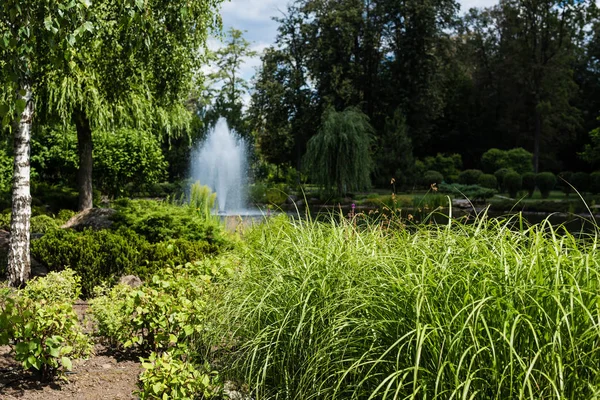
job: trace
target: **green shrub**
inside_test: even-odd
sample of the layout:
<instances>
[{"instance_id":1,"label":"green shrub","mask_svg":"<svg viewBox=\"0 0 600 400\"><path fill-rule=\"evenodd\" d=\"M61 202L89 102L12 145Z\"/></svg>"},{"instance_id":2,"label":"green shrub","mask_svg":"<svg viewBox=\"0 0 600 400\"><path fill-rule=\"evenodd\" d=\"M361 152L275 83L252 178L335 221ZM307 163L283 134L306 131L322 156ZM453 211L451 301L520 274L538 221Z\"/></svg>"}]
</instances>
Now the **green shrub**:
<instances>
[{"instance_id":1,"label":"green shrub","mask_svg":"<svg viewBox=\"0 0 600 400\"><path fill-rule=\"evenodd\" d=\"M421 182L424 186L429 187L433 184L440 184L443 182L443 178L442 174L436 171L430 170L423 175Z\"/></svg>"},{"instance_id":2,"label":"green shrub","mask_svg":"<svg viewBox=\"0 0 600 400\"><path fill-rule=\"evenodd\" d=\"M452 194L456 196L463 197L472 201L489 199L493 197L497 192L495 189L485 188L481 186L477 185L444 184L439 186L439 193L445 193Z\"/></svg>"},{"instance_id":3,"label":"green shrub","mask_svg":"<svg viewBox=\"0 0 600 400\"><path fill-rule=\"evenodd\" d=\"M0 192L10 192L12 185L13 163L13 158L8 154L4 148L0 148Z\"/></svg>"},{"instance_id":4,"label":"green shrub","mask_svg":"<svg viewBox=\"0 0 600 400\"><path fill-rule=\"evenodd\" d=\"M459 154L445 155L439 153L434 157L427 157L422 161L417 161L415 165L417 174L423 176L428 171L438 171L445 180L451 177L458 177L462 168L462 159ZM441 183L441 181L435 183Z\"/></svg>"},{"instance_id":5,"label":"green shrub","mask_svg":"<svg viewBox=\"0 0 600 400\"><path fill-rule=\"evenodd\" d=\"M66 266L77 272L82 278L82 292L84 297L89 297L94 287L103 283L114 284L125 273L129 271L135 271L143 262L142 254L148 245L145 240L132 231L123 229L114 232L107 230L94 231L89 229L79 233L71 230L58 229L48 233L38 240L31 242L31 253L34 258L47 267L51 271L62 271Z\"/></svg>"},{"instance_id":6,"label":"green shrub","mask_svg":"<svg viewBox=\"0 0 600 400\"><path fill-rule=\"evenodd\" d=\"M10 345L13 349L15 359L23 364L23 368L37 371L45 381L72 369L71 359L84 357L91 353L92 344L79 324L77 315L73 309L73 304L80 291L79 280L72 271L67 270L59 273L50 273L44 278L36 278L28 282L25 289L12 292L7 289L0 289L0 345Z\"/></svg>"},{"instance_id":7,"label":"green shrub","mask_svg":"<svg viewBox=\"0 0 600 400\"><path fill-rule=\"evenodd\" d=\"M571 183L575 188L575 189L581 193L585 193L588 192L589 188L590 178L589 174L588 174L584 172L577 172L572 175L571 179Z\"/></svg>"},{"instance_id":8,"label":"green shrub","mask_svg":"<svg viewBox=\"0 0 600 400\"><path fill-rule=\"evenodd\" d=\"M459 184L468 185L476 185L478 182L479 178L483 173L482 171L474 169L469 169L471 170L466 170L461 172L458 178L458 182Z\"/></svg>"},{"instance_id":9,"label":"green shrub","mask_svg":"<svg viewBox=\"0 0 600 400\"><path fill-rule=\"evenodd\" d=\"M600 171L597 171L590 174L590 182L589 189L591 193L596 194L600 194Z\"/></svg>"},{"instance_id":10,"label":"green shrub","mask_svg":"<svg viewBox=\"0 0 600 400\"><path fill-rule=\"evenodd\" d=\"M178 205L164 201L137 200L121 199L114 203L117 213L113 216L114 228L124 227L132 230L152 243L175 239L184 239L194 241L206 241L214 251L227 244L224 231L217 217L207 217L204 212L198 213L194 206Z\"/></svg>"},{"instance_id":11,"label":"green shrub","mask_svg":"<svg viewBox=\"0 0 600 400\"><path fill-rule=\"evenodd\" d=\"M553 173L549 172L544 172L536 175L535 182L541 193L543 198L548 198L551 190L553 190L557 183L556 177Z\"/></svg>"},{"instance_id":12,"label":"green shrub","mask_svg":"<svg viewBox=\"0 0 600 400\"><path fill-rule=\"evenodd\" d=\"M479 178L477 184L478 185L484 188L489 189L496 191L498 187L498 182L495 176L491 174L482 174Z\"/></svg>"},{"instance_id":13,"label":"green shrub","mask_svg":"<svg viewBox=\"0 0 600 400\"><path fill-rule=\"evenodd\" d=\"M528 194L528 195L531 199L535 191L536 187L536 174L532 173L533 172L529 172L522 175L522 185L523 189L527 190Z\"/></svg>"},{"instance_id":14,"label":"green shrub","mask_svg":"<svg viewBox=\"0 0 600 400\"><path fill-rule=\"evenodd\" d=\"M74 189L68 187L56 185L49 185L45 183L33 183L31 187L33 202L43 206L51 213L56 213L63 209L76 210L78 206L78 192ZM94 200L97 201L96 197Z\"/></svg>"},{"instance_id":15,"label":"green shrub","mask_svg":"<svg viewBox=\"0 0 600 400\"><path fill-rule=\"evenodd\" d=\"M522 177L517 172L513 171L508 171L504 176L503 182L503 186L509 194L509 196L513 198L517 197L518 193L522 188Z\"/></svg>"},{"instance_id":16,"label":"green shrub","mask_svg":"<svg viewBox=\"0 0 600 400\"><path fill-rule=\"evenodd\" d=\"M30 221L30 228L31 232L38 233L44 233L44 234L48 232L59 228L57 221L53 218L49 216L45 215L37 215L39 216L32 217Z\"/></svg>"},{"instance_id":17,"label":"green shrub","mask_svg":"<svg viewBox=\"0 0 600 400\"><path fill-rule=\"evenodd\" d=\"M515 148L507 151L496 149L491 149L484 153L481 160L484 171L490 173L499 169L512 169L521 174L529 172L533 172L533 155L522 148Z\"/></svg>"},{"instance_id":18,"label":"green shrub","mask_svg":"<svg viewBox=\"0 0 600 400\"><path fill-rule=\"evenodd\" d=\"M513 170L505 168L502 168L497 170L494 174L499 184L499 188L501 192L506 192L506 188L504 186L504 178L506 174L510 172L514 172Z\"/></svg>"},{"instance_id":19,"label":"green shrub","mask_svg":"<svg viewBox=\"0 0 600 400\"><path fill-rule=\"evenodd\" d=\"M152 352L148 359L141 358L143 370L139 378L140 391L136 393L141 400L152 399L186 399L199 398L203 399L222 398L222 386L219 382L217 372L211 371L206 364L200 368L193 365L186 356L179 353L167 352L160 354Z\"/></svg>"},{"instance_id":20,"label":"green shrub","mask_svg":"<svg viewBox=\"0 0 600 400\"><path fill-rule=\"evenodd\" d=\"M567 172L561 172L559 175L558 183L561 189L567 196L571 193L573 193L572 182L573 173L569 171L565 171Z\"/></svg>"}]
</instances>

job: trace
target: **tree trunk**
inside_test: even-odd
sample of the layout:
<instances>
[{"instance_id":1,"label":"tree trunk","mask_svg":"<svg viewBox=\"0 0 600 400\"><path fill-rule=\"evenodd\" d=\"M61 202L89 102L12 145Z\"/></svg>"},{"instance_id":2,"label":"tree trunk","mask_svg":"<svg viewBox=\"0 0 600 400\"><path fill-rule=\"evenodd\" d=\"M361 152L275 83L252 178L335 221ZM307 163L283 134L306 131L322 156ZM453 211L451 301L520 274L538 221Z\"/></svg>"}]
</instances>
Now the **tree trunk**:
<instances>
[{"instance_id":1,"label":"tree trunk","mask_svg":"<svg viewBox=\"0 0 600 400\"><path fill-rule=\"evenodd\" d=\"M31 270L30 259L30 229L31 207L30 180L30 145L31 131L34 107L30 85L24 85L25 95L20 97L26 104L19 123L15 130L14 137L14 162L12 196L11 235L10 235L7 267L9 284L14 287L23 287L29 278Z\"/></svg>"},{"instance_id":2,"label":"tree trunk","mask_svg":"<svg viewBox=\"0 0 600 400\"><path fill-rule=\"evenodd\" d=\"M92 171L93 162L92 153L93 148L92 135L88 118L84 112L77 112L75 116L75 121L77 136L79 162L78 179L79 200L78 209L81 211L92 208L93 204Z\"/></svg>"}]
</instances>

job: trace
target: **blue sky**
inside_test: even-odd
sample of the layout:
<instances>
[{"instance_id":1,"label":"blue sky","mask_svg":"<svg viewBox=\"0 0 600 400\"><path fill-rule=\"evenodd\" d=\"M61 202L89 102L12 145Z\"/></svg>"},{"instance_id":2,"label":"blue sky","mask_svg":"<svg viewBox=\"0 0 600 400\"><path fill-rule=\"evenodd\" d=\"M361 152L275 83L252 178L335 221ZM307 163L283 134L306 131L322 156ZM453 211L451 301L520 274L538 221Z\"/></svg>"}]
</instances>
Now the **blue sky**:
<instances>
[{"instance_id":1,"label":"blue sky","mask_svg":"<svg viewBox=\"0 0 600 400\"><path fill-rule=\"evenodd\" d=\"M275 38L277 25L271 18L275 16L280 16L286 9L289 0L230 0L222 4L222 14L224 30L228 30L231 27L244 31L246 31L244 35L247 40L251 42L254 50L260 53L267 47L273 43ZM484 7L492 5L498 2L498 0L459 0L462 12L472 7ZM242 74L247 80L251 79L260 63L260 57L255 57L247 60L242 70ZM213 49L219 46L219 42L215 40L211 40L209 44Z\"/></svg>"}]
</instances>

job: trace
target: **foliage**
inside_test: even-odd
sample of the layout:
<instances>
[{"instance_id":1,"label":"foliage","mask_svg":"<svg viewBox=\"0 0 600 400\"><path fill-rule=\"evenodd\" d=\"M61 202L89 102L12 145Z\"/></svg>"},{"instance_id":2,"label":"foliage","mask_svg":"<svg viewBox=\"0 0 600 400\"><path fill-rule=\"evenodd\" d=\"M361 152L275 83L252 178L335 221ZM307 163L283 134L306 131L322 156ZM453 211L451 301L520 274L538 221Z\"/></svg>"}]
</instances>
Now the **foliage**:
<instances>
[{"instance_id":1,"label":"foliage","mask_svg":"<svg viewBox=\"0 0 600 400\"><path fill-rule=\"evenodd\" d=\"M38 233L42 233L44 234L59 228L58 222L53 218L49 216L45 215L39 215L31 218L30 227L31 232Z\"/></svg>"},{"instance_id":2,"label":"foliage","mask_svg":"<svg viewBox=\"0 0 600 400\"><path fill-rule=\"evenodd\" d=\"M429 170L423 175L421 181L422 185L428 188L433 184L441 184L444 180L444 178L441 173L438 172L433 170Z\"/></svg>"},{"instance_id":3,"label":"foliage","mask_svg":"<svg viewBox=\"0 0 600 400\"><path fill-rule=\"evenodd\" d=\"M525 191L526 189L530 198L532 197L535 191L536 187L536 181L537 175L532 172L528 172L522 175L522 186Z\"/></svg>"},{"instance_id":4,"label":"foliage","mask_svg":"<svg viewBox=\"0 0 600 400\"><path fill-rule=\"evenodd\" d=\"M65 371L70 371L72 367L72 359L86 356L91 352L92 344L79 325L78 318L72 307L80 292L80 280L70 269L59 273L49 273L47 277L35 279L29 282L26 288L12 293L7 289L0 289L0 345L12 345L16 361L20 361L25 369L32 369L40 373L43 379L49 379L58 374L62 376Z\"/></svg>"},{"instance_id":5,"label":"foliage","mask_svg":"<svg viewBox=\"0 0 600 400\"><path fill-rule=\"evenodd\" d=\"M493 148L489 150L482 155L481 162L485 172L491 173L503 168L512 169L521 174L533 172L533 155L522 148L516 148L506 151Z\"/></svg>"},{"instance_id":6,"label":"foliage","mask_svg":"<svg viewBox=\"0 0 600 400\"><path fill-rule=\"evenodd\" d=\"M227 245L223 230L217 219L210 218L203 212L199 213L194 205L190 206L189 204L179 205L166 201L135 200L119 199L114 205L117 212L113 217L114 227L118 229L120 227L130 229L142 236L151 243L174 239L185 239L193 241L205 241L216 252L220 246ZM205 200L210 202L210 197ZM192 200L192 203L200 199Z\"/></svg>"},{"instance_id":7,"label":"foliage","mask_svg":"<svg viewBox=\"0 0 600 400\"><path fill-rule=\"evenodd\" d=\"M510 197L514 198L517 197L518 193L522 188L522 179L521 175L514 171L509 171L504 175L503 182L503 188L508 192Z\"/></svg>"},{"instance_id":8,"label":"foliage","mask_svg":"<svg viewBox=\"0 0 600 400\"><path fill-rule=\"evenodd\" d=\"M459 184L468 185L474 185L478 184L479 179L482 175L484 173L480 170L474 169L469 169L471 170L467 170L463 171L459 174L458 181Z\"/></svg>"},{"instance_id":9,"label":"foliage","mask_svg":"<svg viewBox=\"0 0 600 400\"><path fill-rule=\"evenodd\" d=\"M535 175L535 182L541 193L544 199L549 197L551 189L552 191L557 183L556 177L553 173L549 172L545 172Z\"/></svg>"},{"instance_id":10,"label":"foliage","mask_svg":"<svg viewBox=\"0 0 600 400\"><path fill-rule=\"evenodd\" d=\"M589 188L590 178L589 174L588 174L584 172L577 172L572 175L570 183L572 184L575 189L581 193L583 193L587 192Z\"/></svg>"},{"instance_id":11,"label":"foliage","mask_svg":"<svg viewBox=\"0 0 600 400\"><path fill-rule=\"evenodd\" d=\"M497 193L496 189L488 188L477 185L446 184L439 185L439 192L451 194L465 198L472 201L483 200L491 198Z\"/></svg>"},{"instance_id":12,"label":"foliage","mask_svg":"<svg viewBox=\"0 0 600 400\"><path fill-rule=\"evenodd\" d=\"M494 175L490 174L482 174L479 178L477 184L483 188L492 189L496 191L498 188L498 183L497 179Z\"/></svg>"},{"instance_id":13,"label":"foliage","mask_svg":"<svg viewBox=\"0 0 600 400\"><path fill-rule=\"evenodd\" d=\"M370 155L373 129L366 115L354 108L349 108L342 112L338 112L330 108L324 113L321 127L318 134L313 137L309 142L305 161L307 170L315 182L328 190L334 188L338 195L344 195L350 191L366 189L370 187L370 173L373 167Z\"/></svg>"},{"instance_id":14,"label":"foliage","mask_svg":"<svg viewBox=\"0 0 600 400\"><path fill-rule=\"evenodd\" d=\"M421 168L423 172L431 170L439 172L443 177L449 181L456 181L460 173L460 169L462 168L462 159L459 154L445 155L439 153L434 157L427 157L422 161Z\"/></svg>"},{"instance_id":15,"label":"foliage","mask_svg":"<svg viewBox=\"0 0 600 400\"><path fill-rule=\"evenodd\" d=\"M0 148L0 192L8 192L11 188L12 184L13 164L12 158L7 154L6 149Z\"/></svg>"},{"instance_id":16,"label":"foliage","mask_svg":"<svg viewBox=\"0 0 600 400\"><path fill-rule=\"evenodd\" d=\"M82 292L84 297L89 297L92 293L94 287L103 283L114 284L127 271L135 271L138 266L143 264L143 251L147 246L145 240L130 230L122 229L115 232L107 230L96 231L89 229L79 233L70 230L58 229L48 233L38 240L32 242L31 249L32 256L51 271L61 271L66 267L70 268L82 277Z\"/></svg>"},{"instance_id":17,"label":"foliage","mask_svg":"<svg viewBox=\"0 0 600 400\"><path fill-rule=\"evenodd\" d=\"M376 161L376 174L378 175L377 184L380 186L386 186L393 177L396 184L401 187L413 182L415 160L413 154L412 141L409 136L406 124L406 118L398 109L392 117L386 120L385 129L379 140Z\"/></svg>"},{"instance_id":18,"label":"foliage","mask_svg":"<svg viewBox=\"0 0 600 400\"><path fill-rule=\"evenodd\" d=\"M166 176L167 163L165 162L159 142L155 135L147 131L128 129L120 129L113 132L102 132L94 133L94 154L95 168L94 179L101 191L111 196L117 196L124 195L127 185L132 185L138 191L142 191L143 187L161 182Z\"/></svg>"},{"instance_id":19,"label":"foliage","mask_svg":"<svg viewBox=\"0 0 600 400\"><path fill-rule=\"evenodd\" d=\"M352 221L315 222L289 219L283 215L261 224L247 235L248 245L243 254L244 268L229 281L215 312L226 317L222 333L215 338L217 344L227 337L236 350L226 362L229 375L250 384L253 398L270 398L283 394L290 399L437 398L594 398L600 391L596 377L600 350L596 344L600 336L597 305L599 298L600 259L594 236L579 239L561 228L552 228L549 222L529 227L519 216L508 220L480 218L468 226L455 221L440 225L421 225L404 229L401 224L388 229L388 223L365 223L358 228Z\"/></svg>"},{"instance_id":20,"label":"foliage","mask_svg":"<svg viewBox=\"0 0 600 400\"><path fill-rule=\"evenodd\" d=\"M77 191L69 187L60 185L52 185L41 182L34 182L31 187L33 200L33 204L43 205L49 211L55 213L63 209L76 210L77 206L78 196Z\"/></svg>"},{"instance_id":21,"label":"foliage","mask_svg":"<svg viewBox=\"0 0 600 400\"><path fill-rule=\"evenodd\" d=\"M590 174L590 184L589 189L591 193L596 194L600 194L600 171L597 171Z\"/></svg>"},{"instance_id":22,"label":"foliage","mask_svg":"<svg viewBox=\"0 0 600 400\"><path fill-rule=\"evenodd\" d=\"M514 172L515 171L510 169L504 168L502 168L496 171L495 170L494 176L496 177L502 191L506 191L507 190L504 186L504 176L510 172Z\"/></svg>"},{"instance_id":23,"label":"foliage","mask_svg":"<svg viewBox=\"0 0 600 400\"><path fill-rule=\"evenodd\" d=\"M217 194L212 192L208 186L201 185L200 182L195 182L197 183L192 184L190 191L190 198L188 204L189 207L193 210L201 217L207 220L211 219L214 209Z\"/></svg>"},{"instance_id":24,"label":"foliage","mask_svg":"<svg viewBox=\"0 0 600 400\"><path fill-rule=\"evenodd\" d=\"M220 398L220 387L217 374L209 370L208 366L199 370L185 357L180 354L173 355L170 351L159 354L152 352L148 359L141 358L143 371L139 378L141 390L136 392L141 400L154 399L185 399L198 398L207 399L215 397Z\"/></svg>"}]
</instances>

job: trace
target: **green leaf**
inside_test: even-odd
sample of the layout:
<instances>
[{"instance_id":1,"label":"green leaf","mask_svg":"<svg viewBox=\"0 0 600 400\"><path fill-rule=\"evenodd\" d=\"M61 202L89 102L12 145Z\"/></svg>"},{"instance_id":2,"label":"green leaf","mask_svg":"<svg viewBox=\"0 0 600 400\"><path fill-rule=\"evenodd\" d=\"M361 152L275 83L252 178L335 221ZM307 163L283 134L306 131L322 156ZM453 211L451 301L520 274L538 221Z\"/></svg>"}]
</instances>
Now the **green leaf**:
<instances>
[{"instance_id":1,"label":"green leaf","mask_svg":"<svg viewBox=\"0 0 600 400\"><path fill-rule=\"evenodd\" d=\"M144 0L135 0L135 3L138 9L142 10L144 6Z\"/></svg>"},{"instance_id":2,"label":"green leaf","mask_svg":"<svg viewBox=\"0 0 600 400\"><path fill-rule=\"evenodd\" d=\"M44 19L44 25L46 29L46 30L51 31L53 30L53 25L52 18L49 16Z\"/></svg>"},{"instance_id":3,"label":"green leaf","mask_svg":"<svg viewBox=\"0 0 600 400\"><path fill-rule=\"evenodd\" d=\"M1 105L0 106L0 117L3 117L8 114L9 110L9 107L7 105L3 104Z\"/></svg>"},{"instance_id":4,"label":"green leaf","mask_svg":"<svg viewBox=\"0 0 600 400\"><path fill-rule=\"evenodd\" d=\"M159 382L152 385L152 388L155 394L159 394L160 390L161 391L163 384Z\"/></svg>"},{"instance_id":5,"label":"green leaf","mask_svg":"<svg viewBox=\"0 0 600 400\"><path fill-rule=\"evenodd\" d=\"M18 99L15 104L16 108L18 114L22 114L26 107L26 101L23 99Z\"/></svg>"},{"instance_id":6,"label":"green leaf","mask_svg":"<svg viewBox=\"0 0 600 400\"><path fill-rule=\"evenodd\" d=\"M91 0L80 0L80 3L86 7L87 8L89 8L92 4Z\"/></svg>"},{"instance_id":7,"label":"green leaf","mask_svg":"<svg viewBox=\"0 0 600 400\"><path fill-rule=\"evenodd\" d=\"M40 362L35 356L31 355L27 358L27 362L32 366L38 370L40 369Z\"/></svg>"},{"instance_id":8,"label":"green leaf","mask_svg":"<svg viewBox=\"0 0 600 400\"><path fill-rule=\"evenodd\" d=\"M61 359L61 363L65 369L66 368L69 371L73 370L72 369L72 364L71 360L67 357L62 357Z\"/></svg>"}]
</instances>

